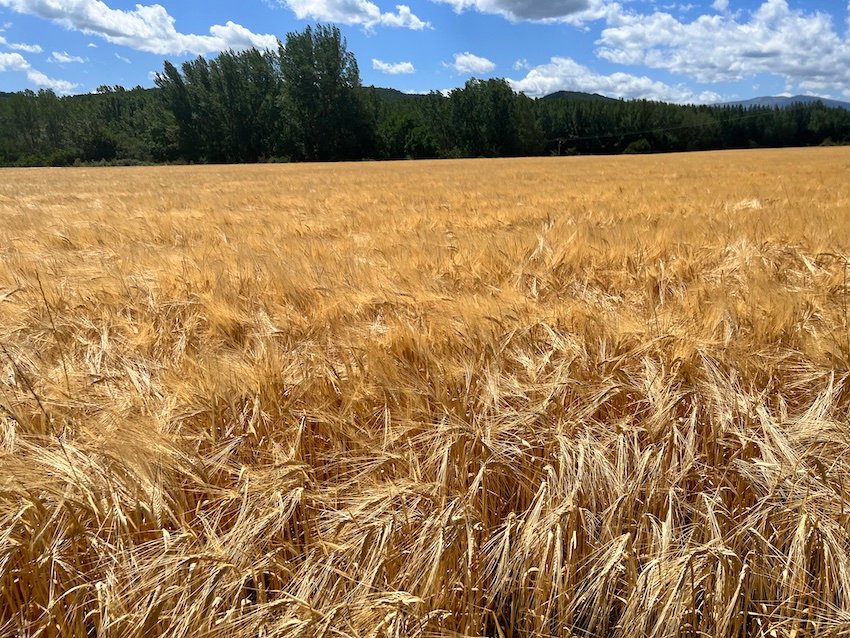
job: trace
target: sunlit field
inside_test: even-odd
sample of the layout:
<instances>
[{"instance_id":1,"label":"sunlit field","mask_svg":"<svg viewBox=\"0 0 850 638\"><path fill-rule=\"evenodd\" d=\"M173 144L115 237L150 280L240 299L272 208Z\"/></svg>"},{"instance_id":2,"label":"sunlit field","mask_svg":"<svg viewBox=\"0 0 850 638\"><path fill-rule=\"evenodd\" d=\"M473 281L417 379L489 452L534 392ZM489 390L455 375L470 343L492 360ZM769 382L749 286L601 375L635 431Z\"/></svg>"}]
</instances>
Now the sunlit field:
<instances>
[{"instance_id":1,"label":"sunlit field","mask_svg":"<svg viewBox=\"0 0 850 638\"><path fill-rule=\"evenodd\" d=\"M658 156L260 166L2 170L0 174L0 635L35 637L432 637L850 636L850 147Z\"/></svg>"}]
</instances>

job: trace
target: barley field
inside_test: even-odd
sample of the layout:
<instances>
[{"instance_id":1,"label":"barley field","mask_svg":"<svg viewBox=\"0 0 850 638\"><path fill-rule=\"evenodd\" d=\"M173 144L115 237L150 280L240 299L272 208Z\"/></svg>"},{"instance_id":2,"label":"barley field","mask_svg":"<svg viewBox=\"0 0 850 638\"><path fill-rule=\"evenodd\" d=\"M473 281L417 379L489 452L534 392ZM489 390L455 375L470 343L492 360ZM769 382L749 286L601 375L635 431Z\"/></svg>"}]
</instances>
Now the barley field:
<instances>
[{"instance_id":1,"label":"barley field","mask_svg":"<svg viewBox=\"0 0 850 638\"><path fill-rule=\"evenodd\" d=\"M431 637L850 636L850 148L650 156L266 166L3 170L0 174L0 635L35 637Z\"/></svg>"}]
</instances>

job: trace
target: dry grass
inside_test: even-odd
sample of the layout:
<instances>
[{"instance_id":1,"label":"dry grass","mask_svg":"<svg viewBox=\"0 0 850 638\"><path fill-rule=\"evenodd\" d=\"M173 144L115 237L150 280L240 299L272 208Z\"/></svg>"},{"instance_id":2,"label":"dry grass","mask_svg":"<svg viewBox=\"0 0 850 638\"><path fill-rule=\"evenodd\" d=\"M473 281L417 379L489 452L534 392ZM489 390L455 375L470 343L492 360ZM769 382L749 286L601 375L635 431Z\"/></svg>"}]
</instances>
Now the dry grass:
<instances>
[{"instance_id":1,"label":"dry grass","mask_svg":"<svg viewBox=\"0 0 850 638\"><path fill-rule=\"evenodd\" d=\"M846 257L850 255L850 148L672 156L304 166L1 171L0 188L0 634L27 636L363 636L850 636L850 340Z\"/></svg>"}]
</instances>

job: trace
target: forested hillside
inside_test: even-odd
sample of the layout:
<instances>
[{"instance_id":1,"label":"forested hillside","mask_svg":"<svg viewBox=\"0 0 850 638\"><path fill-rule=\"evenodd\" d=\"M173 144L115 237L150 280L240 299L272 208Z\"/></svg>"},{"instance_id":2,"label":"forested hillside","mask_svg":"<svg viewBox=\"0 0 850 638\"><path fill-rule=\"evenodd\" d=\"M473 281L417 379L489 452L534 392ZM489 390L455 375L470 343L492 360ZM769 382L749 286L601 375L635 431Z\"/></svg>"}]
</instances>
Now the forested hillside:
<instances>
[{"instance_id":1,"label":"forested hillside","mask_svg":"<svg viewBox=\"0 0 850 638\"><path fill-rule=\"evenodd\" d=\"M178 162L213 163L276 161L331 161L340 160L657 152L850 143L850 111L817 103L792 105L786 108L728 106L682 106L650 101L622 101L589 94L562 92L536 100L513 91L505 79L473 80L447 94L407 95L394 90L361 86L357 62L337 27L319 26L288 34L278 51L224 52L211 60L201 57L177 67L166 61L153 89L102 86L93 94L59 97L51 91L0 93L0 164L25 166L100 163L124 164Z\"/></svg>"}]
</instances>

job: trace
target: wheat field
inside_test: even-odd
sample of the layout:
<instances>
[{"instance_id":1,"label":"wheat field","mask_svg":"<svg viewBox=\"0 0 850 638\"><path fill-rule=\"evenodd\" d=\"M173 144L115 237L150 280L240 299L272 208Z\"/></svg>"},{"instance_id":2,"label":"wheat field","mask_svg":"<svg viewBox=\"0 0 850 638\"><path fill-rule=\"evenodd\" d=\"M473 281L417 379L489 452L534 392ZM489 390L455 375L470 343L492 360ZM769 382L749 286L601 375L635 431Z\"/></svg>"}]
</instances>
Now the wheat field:
<instances>
[{"instance_id":1,"label":"wheat field","mask_svg":"<svg viewBox=\"0 0 850 638\"><path fill-rule=\"evenodd\" d=\"M850 148L650 156L266 166L3 170L0 174L0 635L36 637L427 637L850 636L850 328L848 318L850 235Z\"/></svg>"}]
</instances>

